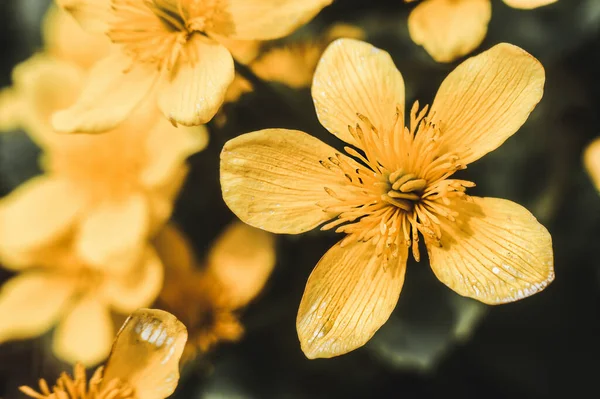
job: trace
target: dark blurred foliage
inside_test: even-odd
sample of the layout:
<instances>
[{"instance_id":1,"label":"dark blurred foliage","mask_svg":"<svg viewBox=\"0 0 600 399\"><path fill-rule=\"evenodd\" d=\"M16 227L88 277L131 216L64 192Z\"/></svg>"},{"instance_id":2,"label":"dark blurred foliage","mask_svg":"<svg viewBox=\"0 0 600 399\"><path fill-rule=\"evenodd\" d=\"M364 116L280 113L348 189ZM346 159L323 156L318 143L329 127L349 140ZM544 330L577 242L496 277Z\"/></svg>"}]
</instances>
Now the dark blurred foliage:
<instances>
[{"instance_id":1,"label":"dark blurred foliage","mask_svg":"<svg viewBox=\"0 0 600 399\"><path fill-rule=\"evenodd\" d=\"M520 302L491 308L457 296L436 280L425 258L419 263L409 262L404 291L390 320L368 345L347 355L329 360L308 360L302 355L295 330L296 311L309 273L325 251L340 238L334 234L315 231L299 236L279 236L278 264L264 292L243 313L246 335L240 343L224 344L186 369L174 398L327 398L372 397L437 398L449 395L460 397L506 398L595 397L600 346L600 197L582 168L581 153L587 143L600 134L598 114L600 107L600 3L596 0L560 0L557 4L531 11L513 10L499 0L493 0L493 15L488 35L478 52L502 41L519 45L537 57L545 67L547 78L544 98L523 128L500 148L474 164L463 173L479 185L470 193L511 199L529 208L549 228L554 240L556 279L545 291ZM212 240L233 216L221 200L218 173L219 151L228 139L249 131L273 126L302 129L340 148L341 144L317 123L309 91L293 91L282 86L265 84L236 103L225 106L229 122L221 128L211 125L210 147L190 159L192 170L173 215L202 256ZM411 7L400 0L383 1L338 0L297 34L315 34L336 21L360 25L367 33L367 41L390 52L407 82L407 105L416 99L429 104L442 80L459 62L439 65L410 40L405 23ZM1 36L0 84L9 85L11 68L40 48L39 23L45 0L4 0L0 2ZM18 384L33 384L40 376L55 378L59 370L48 348L47 336L38 340L0 345L0 397L13 398ZM36 147L21 135L6 135L0 140L0 189L3 194L38 172Z\"/></svg>"}]
</instances>

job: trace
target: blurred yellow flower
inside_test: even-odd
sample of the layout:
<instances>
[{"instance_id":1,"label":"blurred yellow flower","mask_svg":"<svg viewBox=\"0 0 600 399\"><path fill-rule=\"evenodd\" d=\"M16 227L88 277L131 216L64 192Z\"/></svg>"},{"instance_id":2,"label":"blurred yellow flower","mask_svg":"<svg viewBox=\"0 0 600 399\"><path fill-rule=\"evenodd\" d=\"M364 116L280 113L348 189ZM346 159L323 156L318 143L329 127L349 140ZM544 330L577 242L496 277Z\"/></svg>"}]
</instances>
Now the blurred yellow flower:
<instances>
[{"instance_id":1,"label":"blurred yellow flower","mask_svg":"<svg viewBox=\"0 0 600 399\"><path fill-rule=\"evenodd\" d=\"M263 40L281 37L308 21L333 0L212 0L208 1L176 0L58 0L59 4L81 22L83 26L97 32L105 32L117 46L114 52L95 66L79 100L70 108L53 116L53 124L57 130L65 132L101 132L115 127L125 119L144 97L154 97L165 116L175 125L199 125L210 120L222 104L226 91L234 76L234 63L229 50L218 41L220 37L244 40L258 39Z\"/></svg>"},{"instance_id":2,"label":"blurred yellow flower","mask_svg":"<svg viewBox=\"0 0 600 399\"><path fill-rule=\"evenodd\" d=\"M450 62L469 53L479 46L485 38L492 11L491 0L425 0L419 3L409 15L408 24L410 36L416 44L422 45L429 54L438 62ZM514 8L531 9L550 4L558 0L503 0L506 4ZM410 2L414 0L404 0Z\"/></svg>"},{"instance_id":3,"label":"blurred yellow flower","mask_svg":"<svg viewBox=\"0 0 600 399\"><path fill-rule=\"evenodd\" d=\"M64 372L51 389L44 379L39 380L39 393L27 386L19 387L23 393L35 399L163 399L169 397L174 391L179 381L179 362L187 337L186 327L174 316L164 311L153 309L138 309L123 324L113 344L111 354L105 367L99 367L88 382L84 367L80 364L75 365L73 377Z\"/></svg>"},{"instance_id":4,"label":"blurred yellow flower","mask_svg":"<svg viewBox=\"0 0 600 399\"><path fill-rule=\"evenodd\" d=\"M155 244L158 252L165 265L165 283L157 301L157 306L175 314L185 323L189 330L190 337L183 356L183 360L192 360L198 352L206 352L220 341L237 341L243 333L243 328L237 316L236 311L248 304L262 289L270 275L275 262L274 238L270 234L239 222L233 222L217 239L210 251L205 265L198 266L192 248L180 232L172 226L167 226L157 237Z\"/></svg>"},{"instance_id":5,"label":"blurred yellow flower","mask_svg":"<svg viewBox=\"0 0 600 399\"><path fill-rule=\"evenodd\" d=\"M170 216L173 202L187 171L184 161L191 154L202 149L206 144L208 135L204 127L186 128L175 128L163 118L152 103L145 102L119 128L102 135L61 135L52 130L49 120L52 113L77 97L85 72L75 65L40 53L14 69L14 96L21 104L19 123L43 149L42 166L46 173L30 180L0 201L0 257L22 258L71 234L78 256L89 265L110 265L115 268L128 267L138 258L148 239Z\"/></svg>"},{"instance_id":6,"label":"blurred yellow flower","mask_svg":"<svg viewBox=\"0 0 600 399\"><path fill-rule=\"evenodd\" d=\"M349 39L339 39L330 45L319 62L312 86L312 95L319 120L330 132L350 145L344 148L351 158L304 132L282 129L268 129L242 135L227 142L221 154L221 183L224 200L239 218L250 225L276 233L299 234L328 221L321 229L334 229L348 235L323 256L309 278L297 317L297 328L303 351L309 358L337 356L362 346L388 318L396 304L403 284L409 247L417 261L420 257L419 234L423 236L432 268L438 279L458 293L489 304L497 304L518 300L541 290L554 279L552 246L549 232L524 208L508 200L467 196L464 190L475 185L468 181L452 179L452 175L499 146L520 128L542 96L545 77L544 69L536 59L515 45L501 44L461 64L444 80L429 111L415 103L410 113L409 126L405 127L405 103L403 78L388 54L366 43Z\"/></svg>"},{"instance_id":7,"label":"blurred yellow flower","mask_svg":"<svg viewBox=\"0 0 600 399\"><path fill-rule=\"evenodd\" d=\"M161 289L163 281L163 265L152 247L146 246L140 258L126 270L119 270L109 265L89 265L78 256L69 241L69 240L38 250L22 263L11 259L10 268L20 273L6 282L0 290L0 318L4 321L0 325L0 343L10 340L32 338L43 334L57 324L53 339L53 351L58 358L71 363L80 362L86 365L93 365L105 359L109 352L114 330L111 312L127 315L138 308L151 305Z\"/></svg>"}]
</instances>

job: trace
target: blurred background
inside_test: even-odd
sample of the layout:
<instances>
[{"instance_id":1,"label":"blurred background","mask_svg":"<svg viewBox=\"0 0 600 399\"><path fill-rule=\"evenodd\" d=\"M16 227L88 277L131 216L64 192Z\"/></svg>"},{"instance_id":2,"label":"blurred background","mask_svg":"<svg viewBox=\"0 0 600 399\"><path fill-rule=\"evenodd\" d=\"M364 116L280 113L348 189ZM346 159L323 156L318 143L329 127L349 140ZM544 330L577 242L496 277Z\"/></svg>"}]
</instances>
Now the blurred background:
<instances>
[{"instance_id":1,"label":"blurred background","mask_svg":"<svg viewBox=\"0 0 600 399\"><path fill-rule=\"evenodd\" d=\"M486 39L476 53L502 41L518 45L537 57L546 69L545 95L525 125L500 148L470 166L462 175L478 183L470 194L510 199L527 207L551 232L554 244L556 280L544 291L522 301L493 308L456 295L436 279L424 258L419 264L411 258L399 304L389 320L365 347L335 359L307 360L301 351L295 328L296 314L307 278L321 256L340 238L334 233L316 230L299 236L276 236L276 265L262 292L239 313L245 332L238 342L222 342L186 365L175 398L359 398L368 397L437 398L449 395L460 397L518 398L590 397L597 389L598 359L600 355L600 197L582 164L582 151L599 134L600 84L600 3L596 0L560 0L555 4L529 11L510 8L499 0L492 0L492 17ZM342 145L318 124L308 87L293 88L279 82L266 82L223 108L224 117L209 122L210 141L207 148L189 158L190 171L171 218L187 236L200 260L205 257L215 239L234 217L222 201L219 183L219 152L226 141L242 133L269 127L301 129L341 149ZM403 75L407 89L407 102L431 103L441 81L463 59L447 64L436 63L408 34L407 17L414 7L399 0L338 0L293 35L267 45L271 47L322 35L335 24L344 23L363 29L365 40L389 52ZM45 0L0 0L0 87L11 85L11 69L42 48L40 24L49 2ZM54 359L47 334L35 340L15 341L0 345L0 398L21 398L16 388L22 384L33 385L41 376L52 380L69 366ZM26 135L17 133L0 135L0 194L4 195L40 172L37 159L40 151ZM12 273L0 269L0 282L9 278Z\"/></svg>"}]
</instances>

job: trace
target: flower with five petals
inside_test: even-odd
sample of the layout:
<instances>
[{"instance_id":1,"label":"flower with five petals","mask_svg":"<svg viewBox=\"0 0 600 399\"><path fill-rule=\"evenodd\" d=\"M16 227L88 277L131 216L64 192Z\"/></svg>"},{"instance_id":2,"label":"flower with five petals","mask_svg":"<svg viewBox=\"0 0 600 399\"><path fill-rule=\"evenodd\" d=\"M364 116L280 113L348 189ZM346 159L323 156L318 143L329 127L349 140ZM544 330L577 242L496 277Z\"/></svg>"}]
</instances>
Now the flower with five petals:
<instances>
[{"instance_id":1,"label":"flower with five petals","mask_svg":"<svg viewBox=\"0 0 600 399\"><path fill-rule=\"evenodd\" d=\"M339 39L330 45L319 62L312 85L312 94L319 120L326 129L349 145L344 148L349 157L304 132L281 129L268 129L242 135L227 142L221 153L221 186L224 200L241 220L251 225L276 233L299 234L322 224L321 230L332 229L347 235L322 257L308 280L297 317L297 329L303 351L309 358L337 356L362 346L388 318L397 303L403 283L409 249L416 260L420 260L419 239L423 237L433 271L439 280L458 293L492 305L514 301L539 292L554 279L551 236L531 213L516 203L501 199L466 196L465 189L475 186L472 182L453 178L455 173L499 146L520 128L542 97L545 75L542 65L532 56L516 46L501 44L461 64L444 80L430 109L413 105L405 128L405 103L403 78L388 54L366 43L349 39Z\"/></svg>"}]
</instances>

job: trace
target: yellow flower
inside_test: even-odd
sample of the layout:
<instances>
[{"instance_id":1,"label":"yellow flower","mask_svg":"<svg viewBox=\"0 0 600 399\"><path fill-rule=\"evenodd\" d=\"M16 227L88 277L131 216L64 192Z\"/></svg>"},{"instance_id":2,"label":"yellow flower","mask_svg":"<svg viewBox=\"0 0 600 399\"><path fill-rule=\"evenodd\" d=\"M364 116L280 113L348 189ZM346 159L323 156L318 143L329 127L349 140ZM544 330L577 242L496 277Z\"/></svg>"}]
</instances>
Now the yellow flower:
<instances>
[{"instance_id":1,"label":"yellow flower","mask_svg":"<svg viewBox=\"0 0 600 399\"><path fill-rule=\"evenodd\" d=\"M74 236L76 251L85 262L94 265L110 264L114 268L125 267L136 259L148 240L170 215L173 201L188 170L184 163L186 157L204 147L208 136L204 127L188 128L175 128L163 118L153 104L143 103L130 118L116 129L101 135L61 135L52 130L49 119L53 112L76 97L85 73L74 64L64 62L42 54L35 56L14 69L14 88L21 104L20 124L43 149L42 165L46 173L30 180L0 201L0 256L21 257L60 240L70 234Z\"/></svg>"},{"instance_id":2,"label":"yellow flower","mask_svg":"<svg viewBox=\"0 0 600 399\"><path fill-rule=\"evenodd\" d=\"M179 231L169 225L160 233L155 241L157 250L165 265L165 283L157 301L157 306L175 314L185 323L190 332L190 337L183 356L184 361L192 360L198 352L205 352L221 341L237 341L243 335L243 327L238 318L236 311L248 304L261 290L269 277L275 262L274 238L270 234L236 221L228 227L217 239L210 251L205 265L199 268L191 246Z\"/></svg>"},{"instance_id":3,"label":"yellow flower","mask_svg":"<svg viewBox=\"0 0 600 399\"><path fill-rule=\"evenodd\" d=\"M179 362L187 337L186 327L175 317L164 311L153 309L138 309L123 324L114 342L106 367L99 367L88 382L86 376L84 367L80 364L75 365L73 378L64 372L51 389L43 378L39 382L39 393L29 387L24 386L19 388L23 393L35 399L164 399L174 392L179 380Z\"/></svg>"},{"instance_id":4,"label":"yellow flower","mask_svg":"<svg viewBox=\"0 0 600 399\"><path fill-rule=\"evenodd\" d=\"M327 222L321 229L333 229L347 235L323 256L309 278L297 317L297 328L303 351L309 358L337 356L362 346L388 318L396 304L402 287L409 248L419 261L419 234L424 238L432 268L438 279L458 293L491 304L514 301L541 291L554 277L551 238L546 229L523 207L504 199L469 197L464 192L474 183L451 178L453 174L499 146L523 124L543 95L544 69L536 59L518 47L501 44L461 64L444 80L429 111L415 103L410 113L408 128L404 127L405 103L403 78L388 54L366 43L349 39L339 39L330 45L319 62L312 86L312 94L319 120L330 132L347 143L345 155L304 132L282 129L268 129L242 135L226 143L221 154L221 183L224 200L239 218L250 225L276 233L299 234Z\"/></svg>"},{"instance_id":5,"label":"yellow flower","mask_svg":"<svg viewBox=\"0 0 600 399\"><path fill-rule=\"evenodd\" d=\"M52 121L57 130L67 132L98 132L113 128L125 119L144 97L154 97L165 116L175 125L199 125L210 120L222 104L226 91L234 76L234 62L227 48L219 43L219 37L244 40L258 39L263 40L282 37L309 20L333 0L212 0L204 1L182 0L58 0L59 4L69 11L86 27L106 33L117 46L113 53L94 67L87 85L77 103L67 110L56 114Z\"/></svg>"},{"instance_id":6,"label":"yellow flower","mask_svg":"<svg viewBox=\"0 0 600 399\"><path fill-rule=\"evenodd\" d=\"M65 241L30 253L27 259L16 259L4 258L5 265L20 273L6 282L0 291L0 316L4 322L0 326L0 343L10 340L32 338L43 334L57 324L53 339L53 351L60 359L72 363L79 361L86 365L93 365L105 359L109 352L114 331L112 312L126 315L138 308L151 305L161 289L163 278L163 265L152 247L146 246L140 258L124 272L109 265L89 265L77 255L70 240Z\"/></svg>"},{"instance_id":7,"label":"yellow flower","mask_svg":"<svg viewBox=\"0 0 600 399\"><path fill-rule=\"evenodd\" d=\"M492 14L491 0L424 0L410 13L408 23L409 33L415 43L423 46L428 53L438 62L450 62L469 53L479 46L486 36L488 24ZM506 4L514 8L531 9L550 4L558 0L503 0Z\"/></svg>"}]
</instances>

